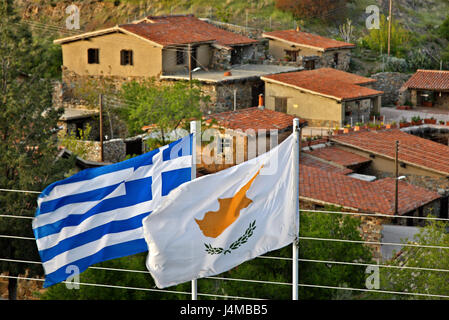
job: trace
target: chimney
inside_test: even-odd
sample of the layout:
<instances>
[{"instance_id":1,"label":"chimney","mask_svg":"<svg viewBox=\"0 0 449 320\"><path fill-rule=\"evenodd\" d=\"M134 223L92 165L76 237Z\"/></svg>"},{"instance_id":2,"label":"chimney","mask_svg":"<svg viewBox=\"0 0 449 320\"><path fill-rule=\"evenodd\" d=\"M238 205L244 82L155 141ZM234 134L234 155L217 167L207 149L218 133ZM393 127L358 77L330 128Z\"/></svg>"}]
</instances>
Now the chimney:
<instances>
[{"instance_id":1,"label":"chimney","mask_svg":"<svg viewBox=\"0 0 449 320\"><path fill-rule=\"evenodd\" d=\"M300 32L301 30L300 26L298 25L296 28L296 32Z\"/></svg>"},{"instance_id":2,"label":"chimney","mask_svg":"<svg viewBox=\"0 0 449 320\"><path fill-rule=\"evenodd\" d=\"M264 103L263 94L259 94L259 103L258 108L262 110L264 110L265 106L264 108Z\"/></svg>"}]
</instances>

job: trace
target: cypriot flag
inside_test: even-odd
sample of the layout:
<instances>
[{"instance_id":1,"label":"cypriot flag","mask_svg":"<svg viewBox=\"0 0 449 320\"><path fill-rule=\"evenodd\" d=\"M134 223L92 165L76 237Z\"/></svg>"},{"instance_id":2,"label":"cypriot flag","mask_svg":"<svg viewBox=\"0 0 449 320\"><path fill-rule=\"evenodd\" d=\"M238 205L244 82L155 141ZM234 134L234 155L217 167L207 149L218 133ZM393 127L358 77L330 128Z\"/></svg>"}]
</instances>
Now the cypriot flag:
<instances>
[{"instance_id":1,"label":"cypriot flag","mask_svg":"<svg viewBox=\"0 0 449 320\"><path fill-rule=\"evenodd\" d=\"M222 273L246 261L270 251L278 249L292 243L296 236L298 228L298 215L295 211L294 176L293 154L294 136L292 135L282 143L268 152L256 158L217 173L205 176L184 184L171 192L164 202L143 220L144 234L149 250L147 265L159 289L195 279Z\"/></svg>"}]
</instances>

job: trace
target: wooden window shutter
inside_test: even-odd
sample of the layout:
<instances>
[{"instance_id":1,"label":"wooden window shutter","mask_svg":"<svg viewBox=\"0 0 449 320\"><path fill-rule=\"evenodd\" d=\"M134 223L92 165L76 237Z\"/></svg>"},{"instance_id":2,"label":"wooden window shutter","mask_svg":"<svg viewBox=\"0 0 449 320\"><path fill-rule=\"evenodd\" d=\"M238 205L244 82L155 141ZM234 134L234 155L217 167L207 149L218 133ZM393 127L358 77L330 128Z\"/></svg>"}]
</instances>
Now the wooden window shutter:
<instances>
[{"instance_id":1,"label":"wooden window shutter","mask_svg":"<svg viewBox=\"0 0 449 320\"><path fill-rule=\"evenodd\" d=\"M121 65L125 65L125 50L121 50L120 53L120 63Z\"/></svg>"}]
</instances>

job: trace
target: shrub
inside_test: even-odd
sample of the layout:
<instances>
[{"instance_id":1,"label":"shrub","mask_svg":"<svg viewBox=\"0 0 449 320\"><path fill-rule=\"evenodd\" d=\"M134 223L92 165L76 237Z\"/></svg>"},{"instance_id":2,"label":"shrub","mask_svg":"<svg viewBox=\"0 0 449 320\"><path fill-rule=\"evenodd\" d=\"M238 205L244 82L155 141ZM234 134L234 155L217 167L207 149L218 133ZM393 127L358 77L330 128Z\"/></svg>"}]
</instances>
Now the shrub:
<instances>
[{"instance_id":1,"label":"shrub","mask_svg":"<svg viewBox=\"0 0 449 320\"><path fill-rule=\"evenodd\" d=\"M290 12L294 15L300 17L314 18L318 18L324 20L330 20L336 18L339 14L343 15L347 1L348 0L276 0L275 3L276 8L281 9L279 10Z\"/></svg>"},{"instance_id":2,"label":"shrub","mask_svg":"<svg viewBox=\"0 0 449 320\"><path fill-rule=\"evenodd\" d=\"M385 64L385 70L391 72L399 72L404 73L408 71L409 67L406 60L401 58L392 57L388 57Z\"/></svg>"}]
</instances>

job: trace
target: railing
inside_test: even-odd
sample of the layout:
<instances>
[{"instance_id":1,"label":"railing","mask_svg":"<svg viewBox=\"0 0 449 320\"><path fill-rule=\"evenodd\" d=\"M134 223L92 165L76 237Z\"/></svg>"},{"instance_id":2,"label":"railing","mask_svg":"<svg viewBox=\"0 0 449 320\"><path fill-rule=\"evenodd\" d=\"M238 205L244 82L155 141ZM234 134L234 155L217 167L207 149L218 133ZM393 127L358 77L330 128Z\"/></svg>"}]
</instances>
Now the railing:
<instances>
[{"instance_id":1,"label":"railing","mask_svg":"<svg viewBox=\"0 0 449 320\"><path fill-rule=\"evenodd\" d=\"M366 288L356 288L348 286L340 286L309 283L298 283L299 290L309 288L364 293L375 293L384 295L435 298L449 298L445 293L411 292ZM369 263L354 261L344 261L321 259L309 259L304 257L297 260L301 263L347 266L370 267L376 267L384 269L411 270L418 272L433 272L448 273L449 269L441 268L416 267L412 266ZM328 243L347 243L357 245L393 246L443 250L442 254L447 254L445 250L449 248L446 246L415 243L399 243L344 239L325 238L300 236L298 240L300 244L309 241L316 241ZM64 281L73 285L86 286L101 288L110 288L124 290L135 290L145 292L157 292L163 294L174 294L184 296L188 299L191 294L190 291L160 289L153 287L142 287L84 282ZM229 273L198 279L199 286L204 279L222 282L228 281L239 283L243 286L248 284L263 285L270 285L283 288L292 286L292 283L280 281L261 280L229 277ZM260 300L265 297L254 297L235 295L231 292L222 294L199 291L197 295L201 298ZM368 216L383 218L392 216L367 213L356 213L336 211L308 210L299 210L303 212L321 214L327 214L350 215L359 217ZM151 275L148 271L123 268L115 268L96 266L92 266L88 269L116 272L143 274ZM0 262L16 263L34 265L43 263L37 261L0 257ZM43 278L38 277L16 276L1 274L0 278L9 279L13 278L22 281L31 281L44 282ZM292 257L284 257L274 256L269 254L255 258L262 260L282 261L292 262ZM35 241L34 237L26 237L18 235L8 235L0 234L0 239L5 239L29 241ZM31 223L33 217L0 214L0 218L11 219L18 219L25 223ZM401 219L417 219L427 221L438 221L449 222L449 219L430 217L414 217L402 216ZM34 191L0 189L0 192L39 193Z\"/></svg>"}]
</instances>

